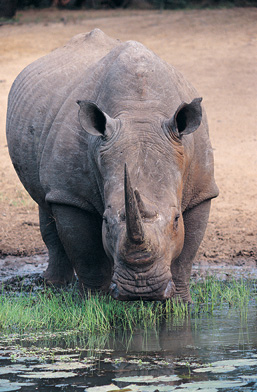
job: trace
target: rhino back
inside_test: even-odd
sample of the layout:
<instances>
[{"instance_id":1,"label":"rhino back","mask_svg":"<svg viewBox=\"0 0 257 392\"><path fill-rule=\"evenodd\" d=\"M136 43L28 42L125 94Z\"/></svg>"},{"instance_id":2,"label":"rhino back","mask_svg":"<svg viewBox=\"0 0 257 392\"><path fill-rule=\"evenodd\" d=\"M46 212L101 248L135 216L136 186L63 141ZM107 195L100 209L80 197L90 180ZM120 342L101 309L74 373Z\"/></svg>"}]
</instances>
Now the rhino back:
<instances>
[{"instance_id":1,"label":"rhino back","mask_svg":"<svg viewBox=\"0 0 257 392\"><path fill-rule=\"evenodd\" d=\"M89 159L88 150L92 137L82 130L78 120L78 107L75 101L85 99L95 101L110 117L130 117L149 122L153 113L162 118L170 118L182 101L189 102L198 96L197 92L184 78L180 73L138 42L131 41L120 43L107 37L104 33L97 30L91 33L74 37L68 44L27 67L17 78L10 93L7 120L7 134L10 153L15 167L24 185L40 205L46 201L72 204L88 210L93 205L101 214L103 206L103 200ZM194 166L199 168L197 176L201 178L202 172L206 171L206 161L211 162L212 152L209 141L207 122L205 114L201 125L194 135L187 136L187 143L194 143L194 139L209 151L203 156L200 151L199 157L195 153L193 158ZM194 196L195 186L193 193L185 190L185 207ZM206 178L213 178L213 173L206 173ZM192 171L189 183L195 181ZM195 190L200 195L201 189Z\"/></svg>"},{"instance_id":2,"label":"rhino back","mask_svg":"<svg viewBox=\"0 0 257 392\"><path fill-rule=\"evenodd\" d=\"M14 82L8 98L7 125L7 136L9 151L15 168L22 182L33 198L40 204L44 203L45 191L40 179L40 167L43 154L49 136L53 134L63 120L60 115L65 106L66 114L76 86L84 86L83 82L89 69L110 51L114 47L120 42L112 39L104 34L101 30L96 29L86 34L80 34L74 37L64 46L37 60L25 68L18 76ZM69 145L73 144L71 134L69 140ZM76 99L82 98L78 95L74 102L76 107Z\"/></svg>"}]
</instances>

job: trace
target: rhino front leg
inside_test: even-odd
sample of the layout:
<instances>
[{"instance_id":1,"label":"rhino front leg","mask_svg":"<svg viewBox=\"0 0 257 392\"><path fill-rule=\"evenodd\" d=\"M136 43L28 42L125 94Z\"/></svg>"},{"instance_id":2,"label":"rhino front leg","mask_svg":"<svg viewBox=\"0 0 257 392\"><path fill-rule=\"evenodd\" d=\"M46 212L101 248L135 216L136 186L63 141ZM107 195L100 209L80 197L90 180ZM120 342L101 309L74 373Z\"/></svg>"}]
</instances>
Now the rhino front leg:
<instances>
[{"instance_id":1,"label":"rhino front leg","mask_svg":"<svg viewBox=\"0 0 257 392\"><path fill-rule=\"evenodd\" d=\"M189 285L193 261L204 235L206 228L210 211L211 201L207 200L195 207L187 211L185 211L183 215L185 231L185 237L183 249L179 257L172 263L171 270L176 288L176 296L186 302L191 302L191 298L190 294Z\"/></svg>"},{"instance_id":2,"label":"rhino front leg","mask_svg":"<svg viewBox=\"0 0 257 392\"><path fill-rule=\"evenodd\" d=\"M44 274L46 282L56 285L63 285L71 282L74 278L74 274L72 265L70 261L67 256L62 244L59 238L54 218L50 212L43 209L44 208L39 207L40 228L42 237L48 249L49 255L49 262L48 267Z\"/></svg>"},{"instance_id":3,"label":"rhino front leg","mask_svg":"<svg viewBox=\"0 0 257 392\"><path fill-rule=\"evenodd\" d=\"M84 211L76 207L56 204L52 206L52 211L55 218L58 233L64 248L75 270L79 280L80 288L85 289L100 290L107 291L111 281L112 269L112 265L110 261L107 257L102 244L102 218L98 215Z\"/></svg>"}]
</instances>

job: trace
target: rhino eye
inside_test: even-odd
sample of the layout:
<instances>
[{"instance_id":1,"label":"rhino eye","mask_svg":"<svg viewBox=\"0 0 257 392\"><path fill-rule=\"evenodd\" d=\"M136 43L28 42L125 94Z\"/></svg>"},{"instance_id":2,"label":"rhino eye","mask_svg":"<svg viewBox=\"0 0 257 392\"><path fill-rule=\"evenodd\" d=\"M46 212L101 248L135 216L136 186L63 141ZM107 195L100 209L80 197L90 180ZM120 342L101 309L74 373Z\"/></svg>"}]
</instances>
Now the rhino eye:
<instances>
[{"instance_id":1,"label":"rhino eye","mask_svg":"<svg viewBox=\"0 0 257 392\"><path fill-rule=\"evenodd\" d=\"M178 224L180 216L179 212L178 215L177 213L174 219L174 223L173 224L174 230L177 230L178 228Z\"/></svg>"}]
</instances>

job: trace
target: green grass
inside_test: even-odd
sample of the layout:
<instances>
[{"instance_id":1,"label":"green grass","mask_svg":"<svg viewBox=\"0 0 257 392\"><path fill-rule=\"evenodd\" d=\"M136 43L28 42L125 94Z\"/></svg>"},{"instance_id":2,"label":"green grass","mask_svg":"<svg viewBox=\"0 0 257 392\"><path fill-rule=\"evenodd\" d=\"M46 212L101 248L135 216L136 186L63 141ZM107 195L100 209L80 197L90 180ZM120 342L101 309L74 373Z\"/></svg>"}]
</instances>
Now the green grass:
<instances>
[{"instance_id":1,"label":"green grass","mask_svg":"<svg viewBox=\"0 0 257 392\"><path fill-rule=\"evenodd\" d=\"M246 315L248 307L250 301L256 301L257 296L256 289L256 282L242 279L238 280L233 279L229 281L220 281L214 277L209 277L200 283L193 283L191 286L191 291L193 303L194 304L193 309L194 314L198 314L200 312L207 312L212 314L217 309L221 309L225 307L234 308L238 309L242 315Z\"/></svg>"},{"instance_id":2,"label":"green grass","mask_svg":"<svg viewBox=\"0 0 257 392\"><path fill-rule=\"evenodd\" d=\"M169 300L164 303L158 302L145 302L141 301L129 302L121 302L113 300L110 296L90 295L86 298L82 298L76 290L58 291L47 288L38 293L26 292L11 294L3 289L0 298L0 333L18 333L48 331L80 331L89 335L110 333L108 332L121 329L133 331L137 327L143 328L154 327L164 320L175 321L190 316L196 317L203 313L213 314L216 310L233 307L237 309L243 317L247 317L247 310L250 301L256 301L257 296L254 283L247 281L240 281L220 282L214 278L208 278L201 282L192 284L191 291L193 302L191 306L175 301Z\"/></svg>"}]
</instances>

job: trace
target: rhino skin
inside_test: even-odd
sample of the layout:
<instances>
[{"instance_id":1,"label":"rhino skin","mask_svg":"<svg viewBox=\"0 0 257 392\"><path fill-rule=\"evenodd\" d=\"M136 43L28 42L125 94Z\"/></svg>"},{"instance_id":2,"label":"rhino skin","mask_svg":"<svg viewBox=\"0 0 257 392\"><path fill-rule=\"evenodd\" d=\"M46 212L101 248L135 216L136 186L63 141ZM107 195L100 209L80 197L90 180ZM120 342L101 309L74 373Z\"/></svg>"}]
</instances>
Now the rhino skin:
<instances>
[{"instance_id":1,"label":"rhino skin","mask_svg":"<svg viewBox=\"0 0 257 392\"><path fill-rule=\"evenodd\" d=\"M49 251L49 265L43 277L52 284L64 284L73 280L75 271L82 289L109 291L114 298L122 300L163 300L175 296L190 303L189 283L192 263L205 232L212 198L219 194L214 180L213 151L209 140L207 120L196 90L188 83L180 73L138 42L130 41L124 43L106 36L102 31L96 29L89 33L77 35L64 46L34 62L23 70L16 79L10 91L7 116L7 137L10 155L17 173L24 186L39 206L40 226L42 237Z\"/></svg>"}]
</instances>

